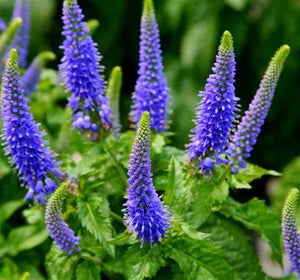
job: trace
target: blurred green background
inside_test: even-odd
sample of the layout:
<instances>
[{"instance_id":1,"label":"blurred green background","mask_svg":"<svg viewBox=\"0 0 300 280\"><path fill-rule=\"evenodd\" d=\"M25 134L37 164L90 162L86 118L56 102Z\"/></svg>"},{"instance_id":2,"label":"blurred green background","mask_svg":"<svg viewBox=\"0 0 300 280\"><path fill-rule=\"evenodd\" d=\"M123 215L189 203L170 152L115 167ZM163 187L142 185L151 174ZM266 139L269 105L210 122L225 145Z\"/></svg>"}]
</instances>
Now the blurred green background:
<instances>
[{"instance_id":1,"label":"blurred green background","mask_svg":"<svg viewBox=\"0 0 300 280\"><path fill-rule=\"evenodd\" d=\"M160 27L165 69L174 104L171 130L176 132L173 144L182 148L187 143L189 132L193 125L194 109L199 99L197 95L198 91L203 89L213 63L220 37L223 31L227 29L234 35L237 65L236 86L237 95L241 98L242 112L246 109L257 89L261 78L271 57L279 46L285 43L291 45L291 53L279 82L270 112L252 156L251 161L265 167L280 170L295 156L300 154L300 115L299 111L300 99L300 0L261 0L257 1L237 0L154 0L158 22ZM139 28L142 0L78 0L87 19L97 18L101 25L93 36L103 57L102 63L106 66L105 74L107 78L113 66L120 65L124 73L124 80L122 90L121 114L124 127L128 127L128 116L131 100L131 96L137 76L139 32ZM50 66L56 68L62 53L59 47L62 42L61 30L62 26L61 17L62 0L31 0L32 20L29 61L41 50L50 49L58 55L58 59ZM8 21L11 15L14 0L1 0L0 9L0 16Z\"/></svg>"}]
</instances>

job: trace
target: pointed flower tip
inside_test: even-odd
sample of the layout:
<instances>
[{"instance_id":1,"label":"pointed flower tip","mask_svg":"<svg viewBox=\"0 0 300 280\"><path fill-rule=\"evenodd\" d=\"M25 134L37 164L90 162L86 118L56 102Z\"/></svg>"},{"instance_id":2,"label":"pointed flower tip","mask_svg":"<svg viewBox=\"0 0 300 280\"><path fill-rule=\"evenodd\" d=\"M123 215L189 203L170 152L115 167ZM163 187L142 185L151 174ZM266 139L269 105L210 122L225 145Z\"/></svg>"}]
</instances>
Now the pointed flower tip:
<instances>
[{"instance_id":1,"label":"pointed flower tip","mask_svg":"<svg viewBox=\"0 0 300 280\"><path fill-rule=\"evenodd\" d=\"M143 15L144 17L148 17L154 14L154 9L153 0L144 0L143 11Z\"/></svg>"},{"instance_id":2,"label":"pointed flower tip","mask_svg":"<svg viewBox=\"0 0 300 280\"><path fill-rule=\"evenodd\" d=\"M41 67L43 67L46 62L51 60L55 60L56 59L56 55L53 52L49 51L45 51L41 53L37 56L36 60L37 64Z\"/></svg>"},{"instance_id":3,"label":"pointed flower tip","mask_svg":"<svg viewBox=\"0 0 300 280\"><path fill-rule=\"evenodd\" d=\"M12 49L11 49L9 53L9 57L7 63L13 64L13 65L17 66L18 64L18 51L14 48Z\"/></svg>"},{"instance_id":4,"label":"pointed flower tip","mask_svg":"<svg viewBox=\"0 0 300 280\"><path fill-rule=\"evenodd\" d=\"M271 62L271 64L275 64L280 67L282 67L285 61L288 56L290 51L290 47L287 45L283 45L277 50Z\"/></svg>"},{"instance_id":5,"label":"pointed flower tip","mask_svg":"<svg viewBox=\"0 0 300 280\"><path fill-rule=\"evenodd\" d=\"M65 0L64 2L67 6L75 4L77 4L77 0Z\"/></svg>"},{"instance_id":6,"label":"pointed flower tip","mask_svg":"<svg viewBox=\"0 0 300 280\"><path fill-rule=\"evenodd\" d=\"M14 18L12 23L18 26L20 26L23 22L22 18L21 17L18 17Z\"/></svg>"},{"instance_id":7,"label":"pointed flower tip","mask_svg":"<svg viewBox=\"0 0 300 280\"><path fill-rule=\"evenodd\" d=\"M149 125L150 121L150 116L149 112L145 111L142 115L139 122L139 127L141 126L143 127L148 126L150 129Z\"/></svg>"},{"instance_id":8,"label":"pointed flower tip","mask_svg":"<svg viewBox=\"0 0 300 280\"><path fill-rule=\"evenodd\" d=\"M221 40L221 47L225 49L232 49L233 47L233 38L230 32L226 30L223 34Z\"/></svg>"},{"instance_id":9,"label":"pointed flower tip","mask_svg":"<svg viewBox=\"0 0 300 280\"><path fill-rule=\"evenodd\" d=\"M286 199L283 210L283 218L287 217L285 216L287 215L291 215L289 214L294 213L295 215L296 211L297 203L299 195L299 190L295 188L293 188L289 193L288 197Z\"/></svg>"},{"instance_id":10,"label":"pointed flower tip","mask_svg":"<svg viewBox=\"0 0 300 280\"><path fill-rule=\"evenodd\" d=\"M122 70L120 66L115 66L112 71L112 75L118 75L122 74Z\"/></svg>"}]
</instances>

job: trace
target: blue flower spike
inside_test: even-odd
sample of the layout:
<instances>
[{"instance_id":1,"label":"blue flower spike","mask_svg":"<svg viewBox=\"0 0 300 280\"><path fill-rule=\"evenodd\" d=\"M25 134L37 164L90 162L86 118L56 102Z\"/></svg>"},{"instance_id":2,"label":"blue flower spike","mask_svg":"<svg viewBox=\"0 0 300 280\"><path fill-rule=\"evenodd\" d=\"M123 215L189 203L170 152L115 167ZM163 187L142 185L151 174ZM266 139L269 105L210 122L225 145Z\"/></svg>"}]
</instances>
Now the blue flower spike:
<instances>
[{"instance_id":1,"label":"blue flower spike","mask_svg":"<svg viewBox=\"0 0 300 280\"><path fill-rule=\"evenodd\" d=\"M300 278L300 236L297 230L296 217L297 202L299 195L299 189L293 188L286 199L283 210L282 217L282 233L284 245L285 250L293 266L293 268L297 273Z\"/></svg>"},{"instance_id":2,"label":"blue flower spike","mask_svg":"<svg viewBox=\"0 0 300 280\"><path fill-rule=\"evenodd\" d=\"M29 189L25 198L31 201L35 199L40 203L45 203L47 198L57 187L56 183L61 180L61 174L56 163L54 154L46 147L47 143L43 138L44 134L39 129L39 125L34 120L32 115L29 111L28 101L24 95L24 91L22 85L18 65L18 54L16 49L11 49L2 79L1 106L1 115L3 122L3 132L2 139L5 144L5 151L6 155L10 156L10 161L21 180L23 185L26 185Z\"/></svg>"},{"instance_id":3,"label":"blue flower spike","mask_svg":"<svg viewBox=\"0 0 300 280\"><path fill-rule=\"evenodd\" d=\"M187 146L187 152L189 157L189 161L197 161L202 172L209 175L216 164L223 162L222 155L226 150L238 107L234 84L235 78L236 65L233 44L233 40L230 32L225 31L222 37L215 63L212 69L213 73L208 77L204 92L199 93L201 100L197 106L196 111L195 127L190 136L190 142Z\"/></svg>"},{"instance_id":4,"label":"blue flower spike","mask_svg":"<svg viewBox=\"0 0 300 280\"><path fill-rule=\"evenodd\" d=\"M104 68L100 64L101 57L97 49L97 46L89 35L89 30L86 24L83 20L84 16L76 0L65 0L63 6L63 31L62 33L65 38L62 48L64 53L60 66L60 70L64 86L71 94L69 101L69 106L71 107L73 115L73 126L83 132L89 132L92 134L97 134L102 126L106 131L111 125L111 110L108 105L108 98L105 96L104 91L106 84L101 74Z\"/></svg>"},{"instance_id":5,"label":"blue flower spike","mask_svg":"<svg viewBox=\"0 0 300 280\"><path fill-rule=\"evenodd\" d=\"M80 251L79 245L80 241L79 237L75 236L74 232L68 225L64 220L62 216L62 209L64 201L68 194L68 184L63 183L53 194L49 200L46 207L45 216L45 220L50 237L54 240L54 242L62 251L66 251L69 256L73 253Z\"/></svg>"},{"instance_id":6,"label":"blue flower spike","mask_svg":"<svg viewBox=\"0 0 300 280\"><path fill-rule=\"evenodd\" d=\"M165 235L167 229L170 225L170 214L158 195L153 185L150 154L150 115L148 112L144 112L139 122L135 140L130 156L128 176L129 174L127 194L124 212L125 223L129 232L135 232L142 244L146 242L151 244L159 242Z\"/></svg>"},{"instance_id":7,"label":"blue flower spike","mask_svg":"<svg viewBox=\"0 0 300 280\"><path fill-rule=\"evenodd\" d=\"M270 62L257 91L247 110L241 120L233 136L227 152L230 159L230 165L232 165L231 173L236 173L239 171L239 167L244 168L247 166L245 159L249 158L254 146L256 143L262 127L267 116L273 98L277 83L284 65L286 59L289 53L290 49L289 45L284 45L279 48Z\"/></svg>"},{"instance_id":8,"label":"blue flower spike","mask_svg":"<svg viewBox=\"0 0 300 280\"><path fill-rule=\"evenodd\" d=\"M30 21L31 17L30 12L30 7L29 0L15 0L15 4L12 18L21 18L23 23L22 24L15 38L10 47L11 48L16 48L19 54L19 65L24 68L27 66L27 57L29 42L30 27L31 25Z\"/></svg>"},{"instance_id":9,"label":"blue flower spike","mask_svg":"<svg viewBox=\"0 0 300 280\"><path fill-rule=\"evenodd\" d=\"M140 46L139 53L139 64L138 77L133 95L133 103L131 109L130 118L134 125L136 126L143 112L148 111L151 117L150 126L156 132L164 132L169 124L168 115L168 109L170 102L169 90L166 77L163 71L163 67L158 25L156 21L154 8L152 0L144 0L143 15L142 13L141 24Z\"/></svg>"}]
</instances>

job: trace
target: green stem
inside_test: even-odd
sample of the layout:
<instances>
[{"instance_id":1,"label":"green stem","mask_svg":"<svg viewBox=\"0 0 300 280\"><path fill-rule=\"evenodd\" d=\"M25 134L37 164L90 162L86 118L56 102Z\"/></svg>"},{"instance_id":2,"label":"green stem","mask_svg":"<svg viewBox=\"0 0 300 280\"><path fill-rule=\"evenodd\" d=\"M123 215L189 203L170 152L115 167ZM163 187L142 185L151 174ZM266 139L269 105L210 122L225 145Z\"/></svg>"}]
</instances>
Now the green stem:
<instances>
[{"instance_id":1,"label":"green stem","mask_svg":"<svg viewBox=\"0 0 300 280\"><path fill-rule=\"evenodd\" d=\"M110 211L110 216L115 220L123 224L123 218L119 215L112 211Z\"/></svg>"}]
</instances>

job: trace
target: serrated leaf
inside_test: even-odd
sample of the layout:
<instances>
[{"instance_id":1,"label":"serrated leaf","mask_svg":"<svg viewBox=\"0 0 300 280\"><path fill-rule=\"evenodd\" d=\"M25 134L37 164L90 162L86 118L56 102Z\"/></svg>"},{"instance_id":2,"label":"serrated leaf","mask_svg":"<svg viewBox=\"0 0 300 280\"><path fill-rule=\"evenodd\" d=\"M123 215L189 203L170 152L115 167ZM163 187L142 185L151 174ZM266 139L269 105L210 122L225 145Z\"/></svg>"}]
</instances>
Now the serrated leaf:
<instances>
[{"instance_id":1,"label":"serrated leaf","mask_svg":"<svg viewBox=\"0 0 300 280\"><path fill-rule=\"evenodd\" d=\"M183 182L183 175L181 166L179 161L173 156L172 157L169 166L168 181L168 185L164 198L165 203L171 207L171 206L173 202L177 203L178 193L179 192Z\"/></svg>"},{"instance_id":2,"label":"serrated leaf","mask_svg":"<svg viewBox=\"0 0 300 280\"><path fill-rule=\"evenodd\" d=\"M48 237L48 233L45 227L44 226L36 225L25 225L27 226L23 226L15 228L10 232L8 236L7 241L10 247L9 254L13 256L17 255L20 251L27 250L35 247L39 245L45 241Z\"/></svg>"},{"instance_id":3,"label":"serrated leaf","mask_svg":"<svg viewBox=\"0 0 300 280\"><path fill-rule=\"evenodd\" d=\"M206 220L212 211L214 207L219 206L225 201L228 196L229 192L229 187L227 183L223 181L216 185L211 181L209 182L203 182L200 184L195 181L192 191L192 196L193 200L191 204L191 211L186 214L186 218L188 219L188 223L192 225L197 228Z\"/></svg>"},{"instance_id":4,"label":"serrated leaf","mask_svg":"<svg viewBox=\"0 0 300 280\"><path fill-rule=\"evenodd\" d=\"M108 242L112 239L113 228L111 224L110 217L110 210L108 201L104 198L93 195L93 196L86 199L79 197L78 196L77 203L78 214L83 226L96 238L110 255L114 256L115 251L114 250L114 246Z\"/></svg>"},{"instance_id":5,"label":"serrated leaf","mask_svg":"<svg viewBox=\"0 0 300 280\"><path fill-rule=\"evenodd\" d=\"M237 178L236 175L232 174L230 174L229 177L229 184L231 188L242 189L250 189L252 188L251 185L246 182L247 181L242 181Z\"/></svg>"},{"instance_id":6,"label":"serrated leaf","mask_svg":"<svg viewBox=\"0 0 300 280\"><path fill-rule=\"evenodd\" d=\"M48 253L46 257L46 267L47 273L49 277L48 279L55 280L72 280L74 279L75 271L78 260L78 256L76 255L68 256L65 252L61 251L55 246L53 245Z\"/></svg>"},{"instance_id":7,"label":"serrated leaf","mask_svg":"<svg viewBox=\"0 0 300 280\"><path fill-rule=\"evenodd\" d=\"M237 202L230 198L228 198L219 211L227 217L230 217L244 224L246 228L257 231L260 235L262 239L266 241L270 246L274 255L275 259L281 264L281 228L279 219L275 216L273 212L265 205L264 201L261 201L255 198L248 202L242 204Z\"/></svg>"},{"instance_id":8,"label":"serrated leaf","mask_svg":"<svg viewBox=\"0 0 300 280\"><path fill-rule=\"evenodd\" d=\"M121 255L123 256L106 264L106 268L117 273L121 273L125 275L126 279L133 280L141 280L146 278L150 278L155 276L160 267L165 266L166 263L164 257L161 245L159 244L153 247L146 244L142 248L139 243L131 247Z\"/></svg>"},{"instance_id":9,"label":"serrated leaf","mask_svg":"<svg viewBox=\"0 0 300 280\"><path fill-rule=\"evenodd\" d=\"M101 279L100 274L100 266L90 261L85 261L78 265L78 266L76 270L76 280L99 280Z\"/></svg>"},{"instance_id":10,"label":"serrated leaf","mask_svg":"<svg viewBox=\"0 0 300 280\"><path fill-rule=\"evenodd\" d=\"M241 168L238 173L234 175L237 180L242 182L243 181L249 183L256 179L258 179L265 175L280 176L281 174L273 170L268 170L263 168L256 165L250 164L248 162L247 168L243 169Z\"/></svg>"},{"instance_id":11,"label":"serrated leaf","mask_svg":"<svg viewBox=\"0 0 300 280\"><path fill-rule=\"evenodd\" d=\"M9 219L14 212L23 206L23 205L27 202L22 199L23 200L20 200L10 201L4 204L0 207L0 214L1 212L0 219L0 226L8 219Z\"/></svg>"},{"instance_id":12,"label":"serrated leaf","mask_svg":"<svg viewBox=\"0 0 300 280\"><path fill-rule=\"evenodd\" d=\"M235 222L225 218L216 216L208 221L201 229L203 231L209 233L208 238L217 246L223 251L223 255L225 259L231 266L241 280L246 279L264 280L265 276L260 265L255 251L253 247L252 241L244 229L243 229Z\"/></svg>"},{"instance_id":13,"label":"serrated leaf","mask_svg":"<svg viewBox=\"0 0 300 280\"><path fill-rule=\"evenodd\" d=\"M184 273L186 280L211 280L209 279L220 280L237 279L230 265L225 260L223 255L223 251L219 249L215 246L208 239L204 240L191 240L182 238L179 240L173 241L173 243L168 245L166 252L168 256L176 261L181 269Z\"/></svg>"}]
</instances>

